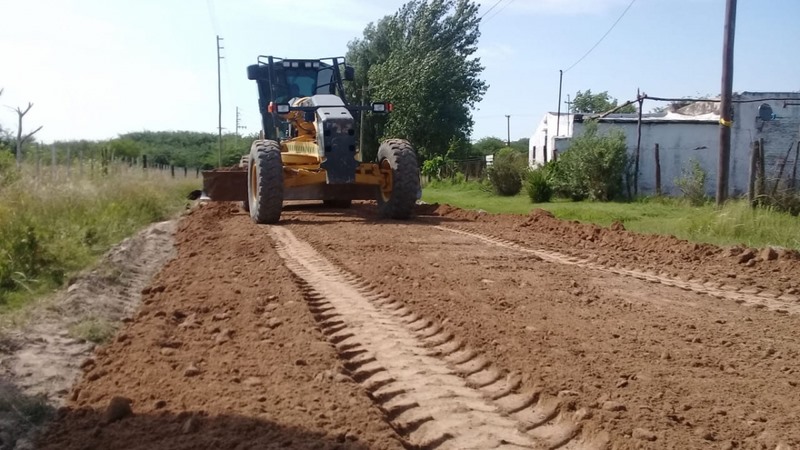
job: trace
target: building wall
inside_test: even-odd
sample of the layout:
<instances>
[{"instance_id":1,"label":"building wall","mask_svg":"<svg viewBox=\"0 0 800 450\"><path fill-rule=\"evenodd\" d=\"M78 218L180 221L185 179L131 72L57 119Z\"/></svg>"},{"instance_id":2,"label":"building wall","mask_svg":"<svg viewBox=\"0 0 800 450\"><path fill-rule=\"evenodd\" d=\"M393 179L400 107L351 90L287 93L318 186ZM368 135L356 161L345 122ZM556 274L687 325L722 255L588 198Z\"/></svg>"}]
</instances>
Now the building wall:
<instances>
[{"instance_id":1,"label":"building wall","mask_svg":"<svg viewBox=\"0 0 800 450\"><path fill-rule=\"evenodd\" d=\"M751 142L764 138L764 143L767 178L777 177L780 164L786 159L784 177L790 176L796 157L796 146L800 140L800 105L784 105L788 103L800 104L800 93L755 93L745 92L735 97L739 99L756 100L767 98L777 98L781 100L768 100L745 103L736 103L734 107L734 121L732 129L730 184L734 195L746 193L748 189ZM770 105L775 115L774 120L764 121L758 118L758 112L762 102ZM790 145L793 149L786 158Z\"/></svg>"},{"instance_id":2,"label":"building wall","mask_svg":"<svg viewBox=\"0 0 800 450\"><path fill-rule=\"evenodd\" d=\"M541 120L530 140L529 145L529 166L534 167L544 164L545 160L548 161L552 160L553 149L557 147L556 140L556 129L557 113L547 113ZM562 113L558 130L558 134L563 137L568 137L572 135L573 127L572 120L573 116L565 113ZM547 151L547 155L545 159L545 144Z\"/></svg>"},{"instance_id":3,"label":"building wall","mask_svg":"<svg viewBox=\"0 0 800 450\"><path fill-rule=\"evenodd\" d=\"M639 163L639 194L653 194L656 190L655 175L656 171L655 154L655 144L659 143L659 154L661 170L662 194L677 195L681 193L675 184L675 180L681 176L682 169L688 166L692 159L696 159L708 172L707 193L712 194L715 188L713 181L716 176L717 145L718 139L717 135L718 125L712 122L702 123L646 122L642 124L642 134ZM612 129L619 129L625 134L629 156L634 159L637 143L637 123L631 123L600 123L597 130L601 133L606 133ZM584 123L575 123L575 136L582 134ZM568 147L563 150L559 149L559 154L569 148L566 142L558 147Z\"/></svg>"},{"instance_id":4,"label":"building wall","mask_svg":"<svg viewBox=\"0 0 800 450\"><path fill-rule=\"evenodd\" d=\"M751 148L752 141L764 139L767 179L776 177L781 164L785 164L784 179L791 175L795 163L796 148L800 141L800 105L786 105L790 103L800 104L800 93L759 93L745 92L734 97L738 100L751 100L747 103L734 103L734 120L732 131L730 177L729 184L731 196L745 195L749 187ZM706 192L710 195L715 195L719 147L719 124L715 121L696 122L666 121L654 118L643 121L639 177L639 194L650 194L655 192L655 170L654 147L657 142L660 148L662 192L671 195L681 194L673 182L681 175L682 168L687 167L691 159L698 159L707 174ZM562 114L559 139L555 137L556 113L547 113L540 123L530 142L529 163L533 168L544 163L543 145L547 143L547 161L552 160L553 150L556 146L559 154L567 150L572 136L579 136L583 129L583 123L565 123L573 120L573 116ZM636 149L637 125L635 120L628 122L601 122L598 129L602 134L613 126L625 132L629 154L633 157ZM764 121L758 118L758 112L762 102L770 105L775 115L775 119ZM759 100L775 97L779 100ZM791 146L795 149L786 154Z\"/></svg>"}]
</instances>

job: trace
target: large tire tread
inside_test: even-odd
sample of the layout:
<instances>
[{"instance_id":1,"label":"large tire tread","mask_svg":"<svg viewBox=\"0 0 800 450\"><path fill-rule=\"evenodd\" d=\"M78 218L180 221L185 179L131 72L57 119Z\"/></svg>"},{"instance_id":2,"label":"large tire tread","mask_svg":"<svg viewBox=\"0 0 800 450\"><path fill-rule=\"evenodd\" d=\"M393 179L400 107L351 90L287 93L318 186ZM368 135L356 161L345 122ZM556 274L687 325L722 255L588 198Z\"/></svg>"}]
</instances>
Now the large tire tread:
<instances>
[{"instance_id":1,"label":"large tire tread","mask_svg":"<svg viewBox=\"0 0 800 450\"><path fill-rule=\"evenodd\" d=\"M416 202L420 183L418 163L415 151L408 141L401 139L388 139L381 144L378 151L377 160L379 164L384 160L388 161L393 171L392 191L387 201L379 191L378 195L378 203L379 215L384 218L403 220L408 219L412 216Z\"/></svg>"},{"instance_id":2,"label":"large tire tread","mask_svg":"<svg viewBox=\"0 0 800 450\"><path fill-rule=\"evenodd\" d=\"M275 141L265 140L255 141L251 149L248 176L252 176L250 171L255 170L257 179L256 193L250 192L253 188L248 178L248 190L250 214L253 221L259 224L276 224L280 219L283 201L283 166L279 144Z\"/></svg>"}]
</instances>

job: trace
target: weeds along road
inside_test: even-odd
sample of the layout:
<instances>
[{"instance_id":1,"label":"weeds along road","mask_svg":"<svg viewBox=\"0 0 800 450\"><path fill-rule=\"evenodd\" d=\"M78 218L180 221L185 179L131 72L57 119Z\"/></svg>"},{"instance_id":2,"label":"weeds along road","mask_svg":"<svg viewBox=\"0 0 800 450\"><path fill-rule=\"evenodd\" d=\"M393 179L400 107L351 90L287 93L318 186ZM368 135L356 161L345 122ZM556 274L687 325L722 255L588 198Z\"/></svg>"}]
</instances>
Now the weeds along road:
<instances>
[{"instance_id":1,"label":"weeds along road","mask_svg":"<svg viewBox=\"0 0 800 450\"><path fill-rule=\"evenodd\" d=\"M800 448L800 338L798 334L800 262L794 252L715 248L664 237L651 237L560 221L538 211L530 216L490 216L443 207L421 208L417 219L407 222L378 222L370 205L345 210L288 207L279 226L256 226L232 205L208 204L196 208L178 224L177 255L153 280L134 319L124 324L112 343L99 349L71 394L73 399L40 444L48 449L119 448L437 448L549 448L582 449Z\"/></svg>"}]
</instances>

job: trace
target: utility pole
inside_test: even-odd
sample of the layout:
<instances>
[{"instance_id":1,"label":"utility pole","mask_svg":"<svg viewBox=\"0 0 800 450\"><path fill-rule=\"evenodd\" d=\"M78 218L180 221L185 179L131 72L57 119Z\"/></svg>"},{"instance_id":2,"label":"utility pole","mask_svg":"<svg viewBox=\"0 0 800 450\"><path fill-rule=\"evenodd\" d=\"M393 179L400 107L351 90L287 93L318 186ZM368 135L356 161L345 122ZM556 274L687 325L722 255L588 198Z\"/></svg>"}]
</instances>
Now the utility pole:
<instances>
[{"instance_id":1,"label":"utility pole","mask_svg":"<svg viewBox=\"0 0 800 450\"><path fill-rule=\"evenodd\" d=\"M563 74L563 70L559 70L559 87L558 100L557 115L556 132L555 137L559 137L560 118L561 106L562 90Z\"/></svg>"},{"instance_id":2,"label":"utility pole","mask_svg":"<svg viewBox=\"0 0 800 450\"><path fill-rule=\"evenodd\" d=\"M505 115L505 116L507 119L507 146L509 147L511 146L510 137L510 115Z\"/></svg>"},{"instance_id":3,"label":"utility pole","mask_svg":"<svg viewBox=\"0 0 800 450\"><path fill-rule=\"evenodd\" d=\"M221 45L222 38L218 35L216 36L217 48L217 64L218 86L218 139L219 143L218 160L218 167L222 167L222 149L223 145L222 140L222 113L221 90L221 59L223 59L220 53L223 48Z\"/></svg>"},{"instance_id":4,"label":"utility pole","mask_svg":"<svg viewBox=\"0 0 800 450\"><path fill-rule=\"evenodd\" d=\"M571 112L571 106L573 102L571 102L570 96L568 93L567 98L569 99L565 102L564 102L567 106L567 113L568 119ZM568 120L567 129L567 134L569 137L570 133L570 126L571 120Z\"/></svg>"},{"instance_id":5,"label":"utility pole","mask_svg":"<svg viewBox=\"0 0 800 450\"><path fill-rule=\"evenodd\" d=\"M240 109L239 109L237 105L236 110L236 132L237 136L240 136L239 131L239 130L244 129L246 129L246 126L240 125L241 121Z\"/></svg>"},{"instance_id":6,"label":"utility pole","mask_svg":"<svg viewBox=\"0 0 800 450\"><path fill-rule=\"evenodd\" d=\"M721 82L720 123L720 137L719 160L716 196L716 203L719 207L727 200L729 191L730 149L732 120L731 116L734 50L735 23L736 19L737 0L727 0L724 31L723 52L723 62Z\"/></svg>"}]
</instances>

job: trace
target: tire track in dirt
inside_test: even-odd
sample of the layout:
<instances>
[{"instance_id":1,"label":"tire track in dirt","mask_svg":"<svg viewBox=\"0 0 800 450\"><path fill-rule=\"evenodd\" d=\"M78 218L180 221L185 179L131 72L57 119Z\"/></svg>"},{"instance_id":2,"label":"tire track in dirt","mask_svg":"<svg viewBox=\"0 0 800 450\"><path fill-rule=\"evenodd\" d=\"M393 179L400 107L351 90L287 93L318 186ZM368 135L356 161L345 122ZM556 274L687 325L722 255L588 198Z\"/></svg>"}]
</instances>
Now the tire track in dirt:
<instances>
[{"instance_id":1,"label":"tire track in dirt","mask_svg":"<svg viewBox=\"0 0 800 450\"><path fill-rule=\"evenodd\" d=\"M472 237L490 244L521 252L532 254L548 262L567 265L571 265L638 279L708 295L716 298L732 300L737 303L757 308L763 308L783 314L800 314L800 304L789 298L783 298L767 291L760 293L758 289L751 287L739 288L716 282L701 283L693 280L682 280L672 277L644 271L618 264L614 266L604 265L585 258L576 257L553 251L530 248L509 240L493 235L486 235L453 227L434 226L440 230Z\"/></svg>"},{"instance_id":2,"label":"tire track in dirt","mask_svg":"<svg viewBox=\"0 0 800 450\"><path fill-rule=\"evenodd\" d=\"M326 336L336 347L353 379L362 385L385 413L390 423L414 448L439 449L538 448L603 449L609 440L605 432L594 436L580 436L580 421L586 411L566 411L560 399L543 396L541 389L519 394L519 376L505 376L488 361L466 346L440 325L414 314L400 303L373 290L369 284L333 265L306 242L300 240L286 228L272 227L270 231L277 245L277 250L303 291L311 311Z\"/></svg>"}]
</instances>

